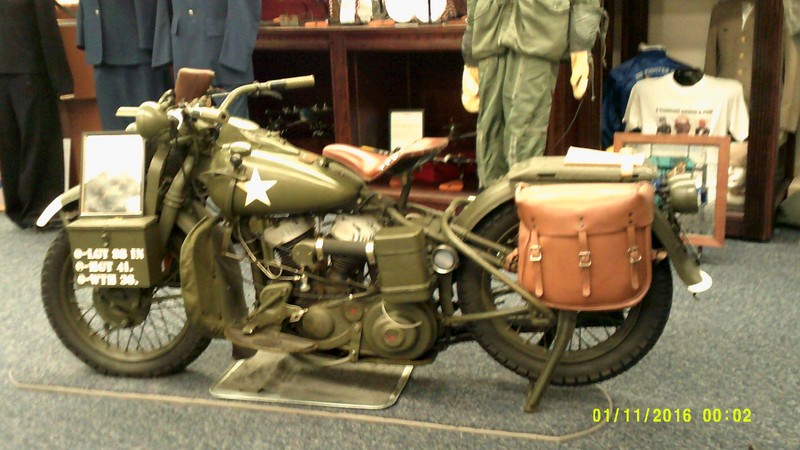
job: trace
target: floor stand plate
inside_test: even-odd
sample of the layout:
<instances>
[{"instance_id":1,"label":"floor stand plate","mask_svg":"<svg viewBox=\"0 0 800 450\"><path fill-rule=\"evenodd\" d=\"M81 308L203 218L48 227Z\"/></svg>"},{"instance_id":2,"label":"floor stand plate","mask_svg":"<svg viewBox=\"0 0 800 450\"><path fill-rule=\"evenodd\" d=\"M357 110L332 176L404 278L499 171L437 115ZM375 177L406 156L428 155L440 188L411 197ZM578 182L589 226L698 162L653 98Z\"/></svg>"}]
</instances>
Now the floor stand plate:
<instances>
[{"instance_id":1,"label":"floor stand plate","mask_svg":"<svg viewBox=\"0 0 800 450\"><path fill-rule=\"evenodd\" d=\"M329 367L321 366L317 360L308 356L259 351L254 357L236 362L210 390L211 395L219 398L293 404L362 409L383 409L393 405L397 401L411 374L414 366L367 363L347 363Z\"/></svg>"}]
</instances>

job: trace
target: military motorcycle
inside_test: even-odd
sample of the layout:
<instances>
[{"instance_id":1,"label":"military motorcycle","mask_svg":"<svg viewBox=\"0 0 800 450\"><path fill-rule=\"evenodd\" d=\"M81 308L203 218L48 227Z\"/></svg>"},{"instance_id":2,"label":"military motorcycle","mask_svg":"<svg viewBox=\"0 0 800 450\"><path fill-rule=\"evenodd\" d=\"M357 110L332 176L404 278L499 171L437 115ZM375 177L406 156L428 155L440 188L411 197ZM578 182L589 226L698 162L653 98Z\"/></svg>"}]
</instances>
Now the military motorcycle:
<instances>
[{"instance_id":1,"label":"military motorcycle","mask_svg":"<svg viewBox=\"0 0 800 450\"><path fill-rule=\"evenodd\" d=\"M394 152L379 152L343 144L330 144L319 154L295 147L277 133L228 114L228 107L241 96L275 95L282 91L313 86L313 76L252 83L233 90L219 107L211 106L210 79L180 73L176 87L156 102L147 102L127 113L135 116L135 132L143 138L146 157L140 215L79 215L73 206L83 201L80 185L60 195L40 217L42 225L59 216L65 226L47 251L42 270L42 296L48 320L64 345L87 365L102 373L117 376L156 377L181 371L201 354L214 337L231 341L235 358L250 357L258 350L315 355L330 363L376 362L417 365L431 363L439 352L460 342L475 341L497 362L533 383L525 409L533 410L547 384L578 386L613 378L636 364L655 344L668 321L673 293L671 264L692 293L709 288L711 279L699 269L698 257L684 239L675 215L696 208L696 189L666 182L655 191L656 206L652 213L652 251L643 256L653 278L638 304L612 310L560 310L547 305L517 281L517 265L528 256L519 252L520 220L514 198L518 185L651 182L659 177L653 168L644 164L627 173L607 166L571 166L561 157L541 157L516 165L508 176L473 196L455 200L445 212L408 202L414 169L431 160L449 144L446 138L425 138ZM377 193L369 183L392 174L404 182L397 199Z\"/></svg>"}]
</instances>

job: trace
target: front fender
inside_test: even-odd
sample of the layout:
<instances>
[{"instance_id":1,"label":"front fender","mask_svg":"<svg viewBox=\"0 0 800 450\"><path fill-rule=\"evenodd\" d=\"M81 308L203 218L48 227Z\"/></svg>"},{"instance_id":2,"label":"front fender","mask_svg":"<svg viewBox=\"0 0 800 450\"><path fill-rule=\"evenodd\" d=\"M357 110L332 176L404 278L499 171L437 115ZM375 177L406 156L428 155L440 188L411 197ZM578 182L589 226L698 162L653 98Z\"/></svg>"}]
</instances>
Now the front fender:
<instances>
[{"instance_id":1,"label":"front fender","mask_svg":"<svg viewBox=\"0 0 800 450\"><path fill-rule=\"evenodd\" d=\"M180 267L182 294L187 315L208 337L222 338L227 327L248 314L244 298L241 269L238 262L223 255L223 233L211 217L204 217L190 230L182 244L180 255Z\"/></svg>"},{"instance_id":2,"label":"front fender","mask_svg":"<svg viewBox=\"0 0 800 450\"><path fill-rule=\"evenodd\" d=\"M35 223L39 227L43 227L47 225L55 215L61 211L66 206L79 200L81 191L79 185L77 185L64 192L55 198L44 210Z\"/></svg>"}]
</instances>

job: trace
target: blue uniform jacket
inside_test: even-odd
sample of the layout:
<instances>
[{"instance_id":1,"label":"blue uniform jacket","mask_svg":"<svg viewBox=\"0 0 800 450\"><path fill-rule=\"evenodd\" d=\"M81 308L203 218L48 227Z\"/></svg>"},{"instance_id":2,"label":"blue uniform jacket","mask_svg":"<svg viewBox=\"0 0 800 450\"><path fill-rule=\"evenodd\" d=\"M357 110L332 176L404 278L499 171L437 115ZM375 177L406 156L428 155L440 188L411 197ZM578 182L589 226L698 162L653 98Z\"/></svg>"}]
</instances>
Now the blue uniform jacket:
<instances>
[{"instance_id":1,"label":"blue uniform jacket","mask_svg":"<svg viewBox=\"0 0 800 450\"><path fill-rule=\"evenodd\" d=\"M85 50L87 64L94 65L135 65L151 62L155 24L157 0L80 0L77 17L77 47Z\"/></svg>"},{"instance_id":2,"label":"blue uniform jacket","mask_svg":"<svg viewBox=\"0 0 800 450\"><path fill-rule=\"evenodd\" d=\"M647 50L641 52L636 56L624 62L611 70L604 84L602 111L602 144L604 148L613 144L614 133L625 129L622 122L633 85L641 79L659 77L671 73L679 68L688 68L685 64L670 59L664 50Z\"/></svg>"},{"instance_id":3,"label":"blue uniform jacket","mask_svg":"<svg viewBox=\"0 0 800 450\"><path fill-rule=\"evenodd\" d=\"M261 0L158 0L153 60L153 66L172 63L176 73L180 68L187 67L215 70L216 76L215 84L228 88L252 82L253 78L252 54L254 49L259 27L261 12ZM170 3L172 11L171 21L169 15Z\"/></svg>"}]
</instances>

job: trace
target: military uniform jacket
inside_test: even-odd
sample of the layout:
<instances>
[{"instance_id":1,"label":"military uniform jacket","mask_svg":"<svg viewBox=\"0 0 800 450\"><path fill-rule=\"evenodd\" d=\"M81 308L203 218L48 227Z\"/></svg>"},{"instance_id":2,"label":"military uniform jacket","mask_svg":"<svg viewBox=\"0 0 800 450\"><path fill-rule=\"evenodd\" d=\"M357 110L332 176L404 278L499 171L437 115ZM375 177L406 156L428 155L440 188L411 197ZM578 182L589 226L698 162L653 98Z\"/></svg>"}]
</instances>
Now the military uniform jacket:
<instances>
[{"instance_id":1,"label":"military uniform jacket","mask_svg":"<svg viewBox=\"0 0 800 450\"><path fill-rule=\"evenodd\" d=\"M58 27L53 3L49 0L1 0L0 5L0 74L42 73L47 75L53 92L58 95L64 95L73 92L72 78Z\"/></svg>"},{"instance_id":2,"label":"military uniform jacket","mask_svg":"<svg viewBox=\"0 0 800 450\"><path fill-rule=\"evenodd\" d=\"M710 21L704 73L714 76L739 80L743 87L745 100L749 104L752 77L753 41L755 22L755 11L751 12L744 25L742 21L743 0L732 0L724 2L719 2L713 8Z\"/></svg>"},{"instance_id":3,"label":"military uniform jacket","mask_svg":"<svg viewBox=\"0 0 800 450\"><path fill-rule=\"evenodd\" d=\"M789 35L793 37L796 45L800 48L800 0L784 0L784 13Z\"/></svg>"},{"instance_id":4,"label":"military uniform jacket","mask_svg":"<svg viewBox=\"0 0 800 450\"><path fill-rule=\"evenodd\" d=\"M153 59L152 64L155 66L172 63L176 72L181 68L188 67L214 70L216 74L216 83L223 86L234 86L253 82L252 55L257 37L261 12L261 0L158 0ZM170 19L170 5L172 14Z\"/></svg>"},{"instance_id":5,"label":"military uniform jacket","mask_svg":"<svg viewBox=\"0 0 800 450\"><path fill-rule=\"evenodd\" d=\"M80 0L77 17L77 47L85 50L86 62L92 65L136 65L151 62L156 13L156 0ZM129 24L136 24L130 28Z\"/></svg>"},{"instance_id":6,"label":"military uniform jacket","mask_svg":"<svg viewBox=\"0 0 800 450\"><path fill-rule=\"evenodd\" d=\"M600 30L600 23L604 13L598 0L469 0L468 5L473 32L472 45L472 55L478 60L501 53L509 49L526 55L539 57L551 61L559 61L567 57L570 52L591 50Z\"/></svg>"},{"instance_id":7,"label":"military uniform jacket","mask_svg":"<svg viewBox=\"0 0 800 450\"><path fill-rule=\"evenodd\" d=\"M745 100L748 106L751 94L753 55L753 44L756 15L755 10L751 12L743 26L742 15L744 0L731 0L718 3L713 7L710 23L706 54L705 71L709 75L739 80L743 87ZM795 133L800 115L800 96L797 92L800 81L800 61L796 54L790 53L796 49L791 41L791 30L784 32L784 49L789 51L784 54L783 75L781 86L781 101L780 129ZM792 11L786 11L789 15Z\"/></svg>"}]
</instances>

